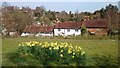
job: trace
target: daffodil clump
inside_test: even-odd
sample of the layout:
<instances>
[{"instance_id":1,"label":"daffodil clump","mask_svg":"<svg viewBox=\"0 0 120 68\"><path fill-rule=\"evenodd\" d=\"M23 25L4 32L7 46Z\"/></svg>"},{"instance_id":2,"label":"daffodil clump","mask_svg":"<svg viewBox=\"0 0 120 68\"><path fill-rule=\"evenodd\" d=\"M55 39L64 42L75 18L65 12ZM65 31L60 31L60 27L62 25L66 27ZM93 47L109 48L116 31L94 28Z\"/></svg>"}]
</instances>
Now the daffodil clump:
<instances>
[{"instance_id":1,"label":"daffodil clump","mask_svg":"<svg viewBox=\"0 0 120 68\"><path fill-rule=\"evenodd\" d=\"M85 57L85 52L81 49L82 48L78 46L74 46L71 44L66 43L68 42L63 43L51 42L52 43L46 42L39 42L35 41L32 41L28 42L23 42L20 44L19 45L18 53L24 55L33 55L41 61L45 62L50 61L56 62L58 64L63 64L72 65L73 63L77 65L82 65L83 63L83 61Z\"/></svg>"}]
</instances>

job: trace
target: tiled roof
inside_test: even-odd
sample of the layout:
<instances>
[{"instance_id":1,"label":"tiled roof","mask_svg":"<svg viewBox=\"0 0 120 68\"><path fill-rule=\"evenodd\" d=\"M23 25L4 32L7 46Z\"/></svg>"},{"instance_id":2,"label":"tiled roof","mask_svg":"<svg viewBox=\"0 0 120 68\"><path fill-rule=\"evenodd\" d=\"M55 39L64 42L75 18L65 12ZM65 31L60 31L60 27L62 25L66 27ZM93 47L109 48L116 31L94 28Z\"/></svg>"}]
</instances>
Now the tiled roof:
<instances>
[{"instance_id":1,"label":"tiled roof","mask_svg":"<svg viewBox=\"0 0 120 68\"><path fill-rule=\"evenodd\" d=\"M107 28L108 26L108 22L109 24L108 20L102 19L100 20L89 20L82 22L68 22L60 23L56 23L55 26L46 26L38 25L34 25L26 26L26 27L23 32L30 32L34 33L41 32L47 32L51 33L52 32L54 28L63 28L70 29L68 28L78 29L82 27L83 26L85 26L87 28Z\"/></svg>"},{"instance_id":2,"label":"tiled roof","mask_svg":"<svg viewBox=\"0 0 120 68\"><path fill-rule=\"evenodd\" d=\"M40 26L32 25L29 26L27 25L23 32L29 32L33 33L42 32L52 32L53 30L53 26L44 26L38 25Z\"/></svg>"},{"instance_id":3,"label":"tiled roof","mask_svg":"<svg viewBox=\"0 0 120 68\"><path fill-rule=\"evenodd\" d=\"M53 30L53 26L40 26L39 29L40 32L52 32Z\"/></svg>"},{"instance_id":4,"label":"tiled roof","mask_svg":"<svg viewBox=\"0 0 120 68\"><path fill-rule=\"evenodd\" d=\"M80 28L82 24L81 22L65 22L63 23L57 23L55 26L55 28Z\"/></svg>"},{"instance_id":5,"label":"tiled roof","mask_svg":"<svg viewBox=\"0 0 120 68\"><path fill-rule=\"evenodd\" d=\"M91 27L98 28L104 28L108 27L108 22L109 24L108 20L102 19L98 20L88 20L84 22L83 22L82 26L85 26L87 28L93 28Z\"/></svg>"}]
</instances>

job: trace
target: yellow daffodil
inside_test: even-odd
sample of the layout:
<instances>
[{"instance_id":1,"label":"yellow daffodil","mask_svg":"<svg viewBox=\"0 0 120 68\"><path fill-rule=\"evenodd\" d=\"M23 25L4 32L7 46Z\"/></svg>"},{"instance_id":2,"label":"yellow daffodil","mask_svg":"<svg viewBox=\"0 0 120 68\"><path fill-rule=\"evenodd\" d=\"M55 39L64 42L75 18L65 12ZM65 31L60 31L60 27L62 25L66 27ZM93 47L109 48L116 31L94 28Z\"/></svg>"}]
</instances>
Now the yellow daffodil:
<instances>
[{"instance_id":1,"label":"yellow daffodil","mask_svg":"<svg viewBox=\"0 0 120 68\"><path fill-rule=\"evenodd\" d=\"M65 45L65 49L67 46L68 45Z\"/></svg>"},{"instance_id":2,"label":"yellow daffodil","mask_svg":"<svg viewBox=\"0 0 120 68\"><path fill-rule=\"evenodd\" d=\"M41 45L42 45L42 41L41 43L38 44Z\"/></svg>"},{"instance_id":3,"label":"yellow daffodil","mask_svg":"<svg viewBox=\"0 0 120 68\"><path fill-rule=\"evenodd\" d=\"M73 54L72 58L76 57L74 56Z\"/></svg>"},{"instance_id":4,"label":"yellow daffodil","mask_svg":"<svg viewBox=\"0 0 120 68\"><path fill-rule=\"evenodd\" d=\"M21 44L18 45L21 46Z\"/></svg>"},{"instance_id":5,"label":"yellow daffodil","mask_svg":"<svg viewBox=\"0 0 120 68\"><path fill-rule=\"evenodd\" d=\"M60 57L63 57L63 54L60 54Z\"/></svg>"},{"instance_id":6,"label":"yellow daffodil","mask_svg":"<svg viewBox=\"0 0 120 68\"><path fill-rule=\"evenodd\" d=\"M53 49L51 48L50 46L49 50Z\"/></svg>"},{"instance_id":7,"label":"yellow daffodil","mask_svg":"<svg viewBox=\"0 0 120 68\"><path fill-rule=\"evenodd\" d=\"M54 46L54 43L51 43L51 46Z\"/></svg>"},{"instance_id":8,"label":"yellow daffodil","mask_svg":"<svg viewBox=\"0 0 120 68\"><path fill-rule=\"evenodd\" d=\"M78 48L81 50L81 47Z\"/></svg>"},{"instance_id":9,"label":"yellow daffodil","mask_svg":"<svg viewBox=\"0 0 120 68\"><path fill-rule=\"evenodd\" d=\"M35 42L35 44L39 44L39 42Z\"/></svg>"},{"instance_id":10,"label":"yellow daffodil","mask_svg":"<svg viewBox=\"0 0 120 68\"><path fill-rule=\"evenodd\" d=\"M63 48L65 46L60 45L60 48Z\"/></svg>"},{"instance_id":11,"label":"yellow daffodil","mask_svg":"<svg viewBox=\"0 0 120 68\"><path fill-rule=\"evenodd\" d=\"M68 50L68 54L72 53L72 51L70 50Z\"/></svg>"},{"instance_id":12,"label":"yellow daffodil","mask_svg":"<svg viewBox=\"0 0 120 68\"><path fill-rule=\"evenodd\" d=\"M59 51L62 52L63 52L63 50Z\"/></svg>"},{"instance_id":13,"label":"yellow daffodil","mask_svg":"<svg viewBox=\"0 0 120 68\"><path fill-rule=\"evenodd\" d=\"M25 43L29 46L31 45L29 42Z\"/></svg>"},{"instance_id":14,"label":"yellow daffodil","mask_svg":"<svg viewBox=\"0 0 120 68\"><path fill-rule=\"evenodd\" d=\"M32 47L32 45L29 46Z\"/></svg>"},{"instance_id":15,"label":"yellow daffodil","mask_svg":"<svg viewBox=\"0 0 120 68\"><path fill-rule=\"evenodd\" d=\"M52 49L57 50L60 48L57 46Z\"/></svg>"},{"instance_id":16,"label":"yellow daffodil","mask_svg":"<svg viewBox=\"0 0 120 68\"><path fill-rule=\"evenodd\" d=\"M35 46L35 44L32 44L32 46Z\"/></svg>"},{"instance_id":17,"label":"yellow daffodil","mask_svg":"<svg viewBox=\"0 0 120 68\"><path fill-rule=\"evenodd\" d=\"M56 43L53 44L57 45L57 41Z\"/></svg>"},{"instance_id":18,"label":"yellow daffodil","mask_svg":"<svg viewBox=\"0 0 120 68\"><path fill-rule=\"evenodd\" d=\"M75 55L75 53L72 54Z\"/></svg>"},{"instance_id":19,"label":"yellow daffodil","mask_svg":"<svg viewBox=\"0 0 120 68\"><path fill-rule=\"evenodd\" d=\"M50 44L48 42L44 42L46 44Z\"/></svg>"},{"instance_id":20,"label":"yellow daffodil","mask_svg":"<svg viewBox=\"0 0 120 68\"><path fill-rule=\"evenodd\" d=\"M82 55L86 54L85 53L84 50L81 54Z\"/></svg>"},{"instance_id":21,"label":"yellow daffodil","mask_svg":"<svg viewBox=\"0 0 120 68\"><path fill-rule=\"evenodd\" d=\"M25 45L20 45L23 46Z\"/></svg>"},{"instance_id":22,"label":"yellow daffodil","mask_svg":"<svg viewBox=\"0 0 120 68\"><path fill-rule=\"evenodd\" d=\"M43 48L46 46L42 45Z\"/></svg>"}]
</instances>

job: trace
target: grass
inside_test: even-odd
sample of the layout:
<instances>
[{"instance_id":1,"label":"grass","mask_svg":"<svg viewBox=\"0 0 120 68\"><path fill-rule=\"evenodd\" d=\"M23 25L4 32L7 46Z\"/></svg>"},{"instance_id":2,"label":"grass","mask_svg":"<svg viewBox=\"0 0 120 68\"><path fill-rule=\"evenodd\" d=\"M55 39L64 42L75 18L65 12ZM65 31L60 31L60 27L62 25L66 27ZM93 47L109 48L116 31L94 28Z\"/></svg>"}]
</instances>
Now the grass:
<instances>
[{"instance_id":1,"label":"grass","mask_svg":"<svg viewBox=\"0 0 120 68\"><path fill-rule=\"evenodd\" d=\"M1 65L6 66L14 66L21 65L23 64L18 64L15 62L10 61L10 60L6 54L9 54L15 52L18 47L18 44L22 42L29 41L40 41L44 42L42 41L55 42L66 42L71 43L76 46L80 46L86 53L87 58L86 62L87 64L85 65L90 66L101 65L105 65L102 63L111 62L106 65L117 65L118 61L118 41L116 40L109 40L111 39L107 40L87 40L71 39L65 39L59 38L61 39L55 38L50 38L34 37L26 37L20 38L20 37L18 38L3 38L2 41L2 55L3 53L2 58L3 56L2 61L4 62L2 62L3 64ZM33 60L30 56L29 58L29 61L24 62L23 66L24 65L32 65L27 63L29 62L34 63L33 65L41 65L38 60L34 59ZM21 63L23 63L22 60ZM102 60L104 61L101 61Z\"/></svg>"}]
</instances>

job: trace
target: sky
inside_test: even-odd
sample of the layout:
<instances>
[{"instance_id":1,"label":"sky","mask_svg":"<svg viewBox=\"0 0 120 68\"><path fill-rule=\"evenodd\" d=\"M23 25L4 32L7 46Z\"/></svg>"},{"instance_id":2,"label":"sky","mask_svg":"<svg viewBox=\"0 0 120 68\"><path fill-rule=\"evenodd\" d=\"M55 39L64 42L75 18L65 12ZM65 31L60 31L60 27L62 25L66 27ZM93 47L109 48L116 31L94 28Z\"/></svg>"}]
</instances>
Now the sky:
<instances>
[{"instance_id":1,"label":"sky","mask_svg":"<svg viewBox=\"0 0 120 68\"><path fill-rule=\"evenodd\" d=\"M23 0L19 1L19 2L15 1L7 2L12 6L16 6L20 7L25 6L23 7L27 6L33 9L34 9L38 6L43 6L47 9L45 10L59 11L68 11L66 12L72 11L73 13L77 11L82 12L87 12L85 11L91 12L95 12L93 11L98 10L102 8L103 7L104 9L106 5L112 4L118 6L118 1L114 0L113 2L112 0L109 2L100 2L98 1L97 3L97 0L94 2L95 1L86 2L88 1L84 2L83 1L77 2L76 0L73 2L63 2L66 0L62 1L64 0L57 0L62 2L54 2L54 0L51 0L51 2L49 1L47 2L47 0L45 0L46 2L38 1L32 2L32 0L23 2L21 2ZM72 0L68 0L70 1Z\"/></svg>"},{"instance_id":2,"label":"sky","mask_svg":"<svg viewBox=\"0 0 120 68\"><path fill-rule=\"evenodd\" d=\"M120 1L120 0L0 0L0 2L116 2Z\"/></svg>"},{"instance_id":3,"label":"sky","mask_svg":"<svg viewBox=\"0 0 120 68\"><path fill-rule=\"evenodd\" d=\"M33 9L35 9L37 5L38 6L43 6L47 9L45 10L59 11L65 11L70 12L68 11L77 12L75 11L84 12L86 11L91 12L95 12L93 11L98 10L102 8L103 7L104 9L106 5L112 4L118 6L118 2L7 2L12 6L16 6L20 7L25 6L23 7L27 6Z\"/></svg>"}]
</instances>

